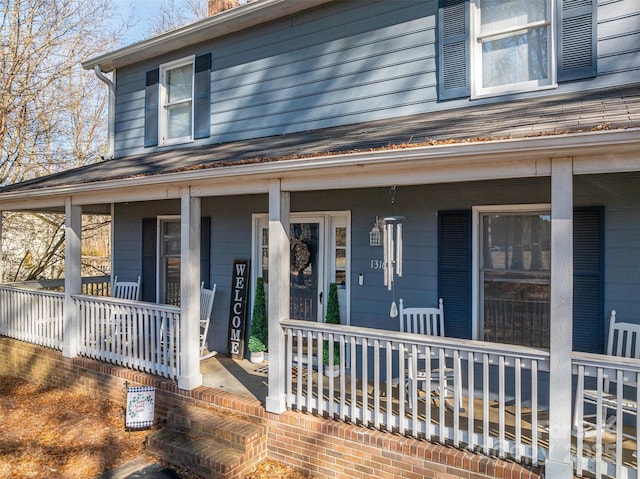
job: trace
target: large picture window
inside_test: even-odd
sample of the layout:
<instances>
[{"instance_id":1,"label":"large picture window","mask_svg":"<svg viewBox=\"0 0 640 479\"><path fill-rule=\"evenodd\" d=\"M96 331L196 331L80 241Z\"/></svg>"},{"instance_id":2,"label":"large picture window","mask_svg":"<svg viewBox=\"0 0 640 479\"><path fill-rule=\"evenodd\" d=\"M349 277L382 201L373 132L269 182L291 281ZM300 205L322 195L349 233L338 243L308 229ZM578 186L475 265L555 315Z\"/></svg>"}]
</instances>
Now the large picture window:
<instances>
[{"instance_id":1,"label":"large picture window","mask_svg":"<svg viewBox=\"0 0 640 479\"><path fill-rule=\"evenodd\" d=\"M556 81L553 48L553 11L552 0L473 0L473 15L472 56L473 68L472 95L477 96L527 91L554 86Z\"/></svg>"},{"instance_id":2,"label":"large picture window","mask_svg":"<svg viewBox=\"0 0 640 479\"><path fill-rule=\"evenodd\" d=\"M484 340L503 343L549 348L550 334L550 275L551 229L550 212L545 210L481 212L479 216L479 279L478 284L480 304L481 328Z\"/></svg>"}]
</instances>

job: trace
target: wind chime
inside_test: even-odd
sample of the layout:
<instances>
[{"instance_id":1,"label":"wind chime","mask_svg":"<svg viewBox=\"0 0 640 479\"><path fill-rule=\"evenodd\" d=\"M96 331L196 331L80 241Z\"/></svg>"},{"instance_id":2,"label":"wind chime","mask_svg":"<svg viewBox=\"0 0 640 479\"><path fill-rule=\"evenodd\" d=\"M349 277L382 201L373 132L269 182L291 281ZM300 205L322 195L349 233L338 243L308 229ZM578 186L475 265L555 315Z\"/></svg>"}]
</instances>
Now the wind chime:
<instances>
[{"instance_id":1,"label":"wind chime","mask_svg":"<svg viewBox=\"0 0 640 479\"><path fill-rule=\"evenodd\" d=\"M383 241L383 256L384 278L384 284L392 293L392 302L390 310L390 317L394 318L398 316L398 310L395 298L394 276L402 277L402 251L403 247L402 240L402 220L404 220L404 216L396 216L394 213L394 208L396 193L396 187L395 185L390 188L391 204L391 215L383 219L382 231Z\"/></svg>"}]
</instances>

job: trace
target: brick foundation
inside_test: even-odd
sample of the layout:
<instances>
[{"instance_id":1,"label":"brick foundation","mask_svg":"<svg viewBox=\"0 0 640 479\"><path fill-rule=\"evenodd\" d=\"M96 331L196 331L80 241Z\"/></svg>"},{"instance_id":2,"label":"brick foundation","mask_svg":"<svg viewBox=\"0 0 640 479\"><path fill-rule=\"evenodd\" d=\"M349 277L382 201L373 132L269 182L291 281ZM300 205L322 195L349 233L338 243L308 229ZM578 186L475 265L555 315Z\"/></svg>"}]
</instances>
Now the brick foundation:
<instances>
[{"instance_id":1,"label":"brick foundation","mask_svg":"<svg viewBox=\"0 0 640 479\"><path fill-rule=\"evenodd\" d=\"M500 478L505 479L540 479L539 471L531 471L517 464L450 447L356 426L328 419L291 411L278 415L267 413L258 400L204 387L189 391L178 390L175 381L84 358L64 358L60 352L39 347L0 336L0 375L18 376L31 382L64 388L77 392L110 400L124 406L126 397L125 383L135 386L154 386L156 390L156 420L166 420L168 410L180 405L191 404L223 411L229 411L266 424L268 431L268 456L309 473L318 478L381 478L478 479Z\"/></svg>"}]
</instances>

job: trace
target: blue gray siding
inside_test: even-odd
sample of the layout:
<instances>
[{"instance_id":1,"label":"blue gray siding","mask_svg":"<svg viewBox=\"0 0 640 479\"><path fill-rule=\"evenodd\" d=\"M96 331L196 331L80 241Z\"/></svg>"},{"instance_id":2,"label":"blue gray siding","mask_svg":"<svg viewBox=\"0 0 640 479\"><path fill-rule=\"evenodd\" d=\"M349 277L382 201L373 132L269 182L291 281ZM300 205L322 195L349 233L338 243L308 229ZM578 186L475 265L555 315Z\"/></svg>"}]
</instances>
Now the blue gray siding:
<instances>
[{"instance_id":1,"label":"blue gray siding","mask_svg":"<svg viewBox=\"0 0 640 479\"><path fill-rule=\"evenodd\" d=\"M637 82L640 76L640 3L636 0L599 0L598 5L598 75L613 83L632 82ZM609 77L611 76L615 77L612 81Z\"/></svg>"},{"instance_id":2,"label":"blue gray siding","mask_svg":"<svg viewBox=\"0 0 640 479\"><path fill-rule=\"evenodd\" d=\"M471 210L474 205L531 203L548 203L550 198L550 180L546 178L433 185L398 188L393 212L404 215L404 274L395 283L395 299L403 298L407 304L436 304L438 294L437 233L438 210ZM615 175L581 176L575 178L575 206L603 206L605 231L604 247L605 299L603 320L605 324L611 309L616 309L621 320L638 321L637 312L640 307L637 286L640 282L640 212L637 207L640 202L640 174ZM351 211L351 325L395 330L398 324L388 316L393 295L383 285L382 270L371 269L371 260L382 259L382 249L368 246L368 235L376 216L389 215L391 211L389 191L385 188L348 191L293 193L291 199L291 211ZM232 266L235 258L251 258L252 214L267 212L267 195L253 195L244 197L202 198L202 215L211 217L211 263L210 280L218 285L209 340L213 348L224 351L226 347ZM116 205L114 255L114 273L123 279L136 279L141 270L141 219L160 215L179 214L179 200ZM364 285L358 285L358 273L364 273Z\"/></svg>"},{"instance_id":3,"label":"blue gray siding","mask_svg":"<svg viewBox=\"0 0 640 479\"><path fill-rule=\"evenodd\" d=\"M398 1L394 2L339 2L236 35L221 39L210 45L200 45L150 63L120 70L117 75L118 100L117 104L116 147L118 156L146 151L142 148L145 71L161 63L190 54L212 51L212 73L211 142L222 142L242 138L265 136L387 117L405 115L426 110L419 106L435 99L435 17L437 2Z\"/></svg>"},{"instance_id":4,"label":"blue gray siding","mask_svg":"<svg viewBox=\"0 0 640 479\"><path fill-rule=\"evenodd\" d=\"M469 105L468 98L446 102L437 102L437 24L438 0L406 1L377 1L337 2L204 44L199 44L149 62L120 69L117 76L116 156L156 151L158 147L144 148L144 103L145 73L162 63L193 54L212 53L211 90L211 138L196 140L195 144L216 143L407 115ZM636 0L600 0L598 7L597 78L561 84L558 89L533 94L548 95L637 81L640 74L640 6ZM497 98L473 101L501 101Z\"/></svg>"}]
</instances>

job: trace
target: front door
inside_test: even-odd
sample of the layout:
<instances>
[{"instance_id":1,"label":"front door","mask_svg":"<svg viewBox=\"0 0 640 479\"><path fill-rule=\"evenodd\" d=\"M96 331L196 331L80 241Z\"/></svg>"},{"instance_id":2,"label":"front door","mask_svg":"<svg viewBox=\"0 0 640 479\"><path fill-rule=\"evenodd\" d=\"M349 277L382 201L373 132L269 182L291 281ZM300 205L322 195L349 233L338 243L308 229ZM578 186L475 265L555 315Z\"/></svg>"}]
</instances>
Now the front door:
<instances>
[{"instance_id":1,"label":"front door","mask_svg":"<svg viewBox=\"0 0 640 479\"><path fill-rule=\"evenodd\" d=\"M342 324L349 324L347 292L348 284L348 213L305 213L291 214L289 234L290 242L290 319L324 322L326 297L329 283L334 282L338 285L338 292ZM261 275L265 283L265 289L268 290L268 219L263 215L255 215L256 243L257 248L254 255L255 274Z\"/></svg>"}]
</instances>

